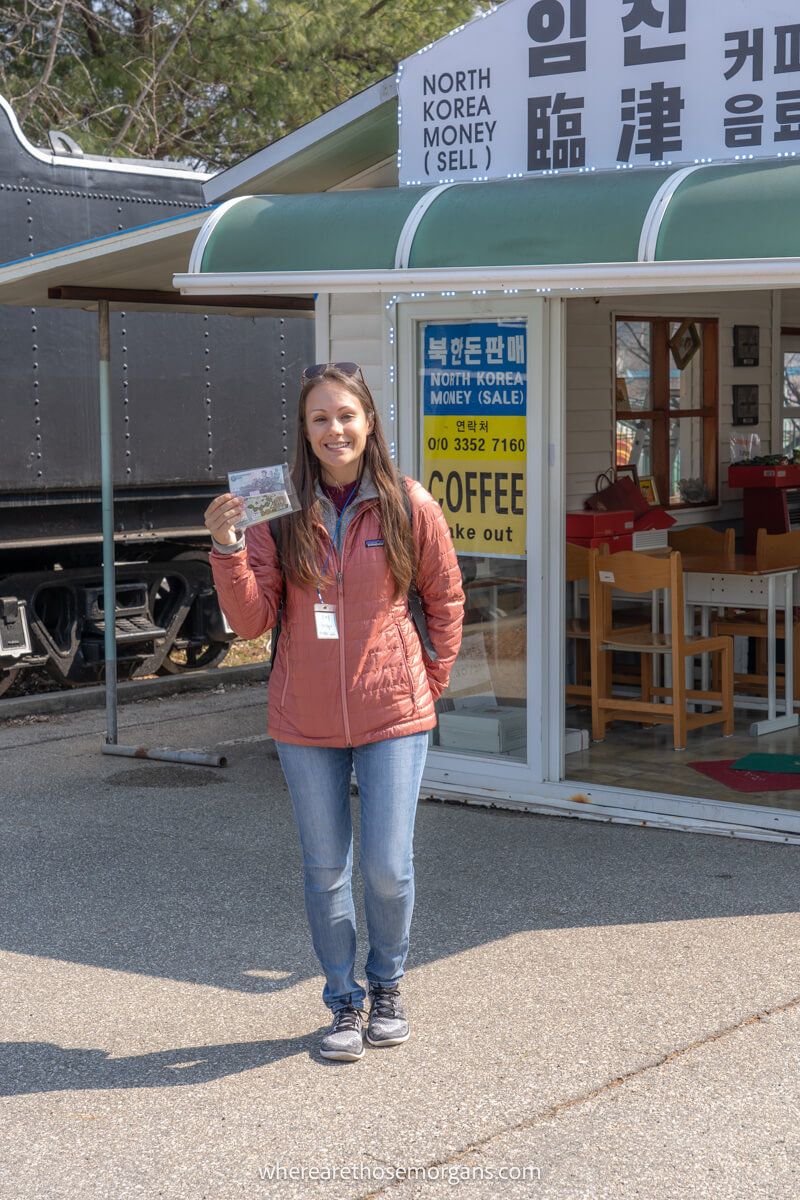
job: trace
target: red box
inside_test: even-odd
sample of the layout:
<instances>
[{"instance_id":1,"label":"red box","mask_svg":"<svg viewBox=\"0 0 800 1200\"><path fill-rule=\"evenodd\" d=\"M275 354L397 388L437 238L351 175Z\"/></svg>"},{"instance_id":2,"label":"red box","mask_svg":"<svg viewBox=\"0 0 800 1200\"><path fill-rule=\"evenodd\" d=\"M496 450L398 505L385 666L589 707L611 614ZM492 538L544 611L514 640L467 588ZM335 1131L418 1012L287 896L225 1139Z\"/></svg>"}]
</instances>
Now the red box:
<instances>
[{"instance_id":1,"label":"red box","mask_svg":"<svg viewBox=\"0 0 800 1200\"><path fill-rule=\"evenodd\" d=\"M616 535L633 532L634 526L634 513L631 509L607 512L593 511L576 511L566 513L566 530L568 540L597 538L606 535Z\"/></svg>"},{"instance_id":2,"label":"red box","mask_svg":"<svg viewBox=\"0 0 800 1200\"><path fill-rule=\"evenodd\" d=\"M728 484L732 487L753 487L762 489L796 487L800 487L800 466L792 464L777 466L757 466L737 464L728 466Z\"/></svg>"},{"instance_id":3,"label":"red box","mask_svg":"<svg viewBox=\"0 0 800 1200\"><path fill-rule=\"evenodd\" d=\"M633 546L633 533L625 533L627 534L610 535L588 538L581 538L567 534L567 541L588 548L597 548L604 545L608 546L609 553L613 554L619 551L632 550Z\"/></svg>"},{"instance_id":4,"label":"red box","mask_svg":"<svg viewBox=\"0 0 800 1200\"><path fill-rule=\"evenodd\" d=\"M670 527L676 523L676 519L662 508L658 506L652 506L648 511L637 515L635 523L635 531L641 531L657 529L665 529Z\"/></svg>"}]
</instances>

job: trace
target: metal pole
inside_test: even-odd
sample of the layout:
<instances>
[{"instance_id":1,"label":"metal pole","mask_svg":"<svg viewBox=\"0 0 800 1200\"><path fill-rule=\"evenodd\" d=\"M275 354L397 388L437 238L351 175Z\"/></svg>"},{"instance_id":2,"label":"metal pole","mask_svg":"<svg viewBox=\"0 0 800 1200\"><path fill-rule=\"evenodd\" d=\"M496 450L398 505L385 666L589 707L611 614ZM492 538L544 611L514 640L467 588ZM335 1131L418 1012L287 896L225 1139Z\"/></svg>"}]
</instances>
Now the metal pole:
<instances>
[{"instance_id":1,"label":"metal pole","mask_svg":"<svg viewBox=\"0 0 800 1200\"><path fill-rule=\"evenodd\" d=\"M228 759L222 754L201 751L158 749L149 750L144 747L118 746L117 693L116 604L113 489L112 417L110 394L110 347L109 302L101 299L98 303L101 481L103 546L104 639L105 659L106 740L101 752L108 754L188 764L198 764L224 767Z\"/></svg>"},{"instance_id":2,"label":"metal pole","mask_svg":"<svg viewBox=\"0 0 800 1200\"><path fill-rule=\"evenodd\" d=\"M222 767L228 765L226 756L218 753L195 750L171 750L167 748L153 748L113 745L106 744L102 748L102 752L107 755L172 762L184 765L202 765Z\"/></svg>"},{"instance_id":3,"label":"metal pole","mask_svg":"<svg viewBox=\"0 0 800 1200\"><path fill-rule=\"evenodd\" d=\"M793 573L787 573L785 580L784 621L785 638L784 642L785 676L785 713L789 715L794 714L794 638Z\"/></svg>"},{"instance_id":4,"label":"metal pole","mask_svg":"<svg viewBox=\"0 0 800 1200\"><path fill-rule=\"evenodd\" d=\"M118 740L117 713L117 669L115 616L116 604L113 491L112 422L110 394L110 338L108 301L98 300L100 431L103 556L104 629L106 708L106 743L116 745Z\"/></svg>"}]
</instances>

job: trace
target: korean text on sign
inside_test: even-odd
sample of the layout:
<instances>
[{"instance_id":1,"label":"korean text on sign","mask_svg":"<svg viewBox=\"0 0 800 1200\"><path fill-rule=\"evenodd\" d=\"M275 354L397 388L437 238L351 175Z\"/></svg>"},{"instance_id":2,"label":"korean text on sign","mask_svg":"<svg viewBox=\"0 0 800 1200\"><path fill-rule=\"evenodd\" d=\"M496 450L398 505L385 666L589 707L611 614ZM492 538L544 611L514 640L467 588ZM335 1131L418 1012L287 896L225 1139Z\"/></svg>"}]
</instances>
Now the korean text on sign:
<instances>
[{"instance_id":1,"label":"korean text on sign","mask_svg":"<svg viewBox=\"0 0 800 1200\"><path fill-rule=\"evenodd\" d=\"M525 475L527 383L527 343L525 322L511 321L432 323L423 328L423 448L425 485L442 505L457 551L464 554L523 557L525 550Z\"/></svg>"}]
</instances>

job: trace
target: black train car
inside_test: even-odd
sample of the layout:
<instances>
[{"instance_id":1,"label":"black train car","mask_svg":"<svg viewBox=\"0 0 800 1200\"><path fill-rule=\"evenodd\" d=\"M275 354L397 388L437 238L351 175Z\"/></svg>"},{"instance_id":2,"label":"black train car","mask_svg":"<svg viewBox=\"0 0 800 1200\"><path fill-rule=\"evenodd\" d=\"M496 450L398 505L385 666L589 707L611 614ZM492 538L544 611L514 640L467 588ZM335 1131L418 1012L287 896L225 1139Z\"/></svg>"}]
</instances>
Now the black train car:
<instances>
[{"instance_id":1,"label":"black train car","mask_svg":"<svg viewBox=\"0 0 800 1200\"><path fill-rule=\"evenodd\" d=\"M221 662L231 639L216 602L206 555L209 542L201 517L209 499L225 487L228 470L285 461L293 443L297 381L302 365L313 357L313 322L306 316L233 317L192 312L112 312L111 339L119 673L123 677L188 670ZM103 610L96 313L72 309L0 307L0 695L26 667L44 666L65 685L103 678ZM0 264L204 207L201 175L166 164L82 156L74 143L51 134L52 152L28 144L9 105L0 97Z\"/></svg>"}]
</instances>

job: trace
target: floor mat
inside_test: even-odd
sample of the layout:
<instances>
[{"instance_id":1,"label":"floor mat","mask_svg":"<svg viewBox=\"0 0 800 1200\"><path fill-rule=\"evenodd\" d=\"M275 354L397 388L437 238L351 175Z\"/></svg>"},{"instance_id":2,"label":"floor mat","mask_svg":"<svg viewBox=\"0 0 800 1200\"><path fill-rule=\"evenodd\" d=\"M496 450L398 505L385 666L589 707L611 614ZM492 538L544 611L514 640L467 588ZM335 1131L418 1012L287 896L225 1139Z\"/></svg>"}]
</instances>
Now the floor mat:
<instances>
[{"instance_id":1,"label":"floor mat","mask_svg":"<svg viewBox=\"0 0 800 1200\"><path fill-rule=\"evenodd\" d=\"M774 773L785 775L800 774L800 755L795 755L772 753L751 753L734 761L734 769L757 772Z\"/></svg>"},{"instance_id":2,"label":"floor mat","mask_svg":"<svg viewBox=\"0 0 800 1200\"><path fill-rule=\"evenodd\" d=\"M733 764L739 760L695 761L688 764L691 768L736 791L753 793L775 791L800 791L800 773L781 773L735 769Z\"/></svg>"}]
</instances>

